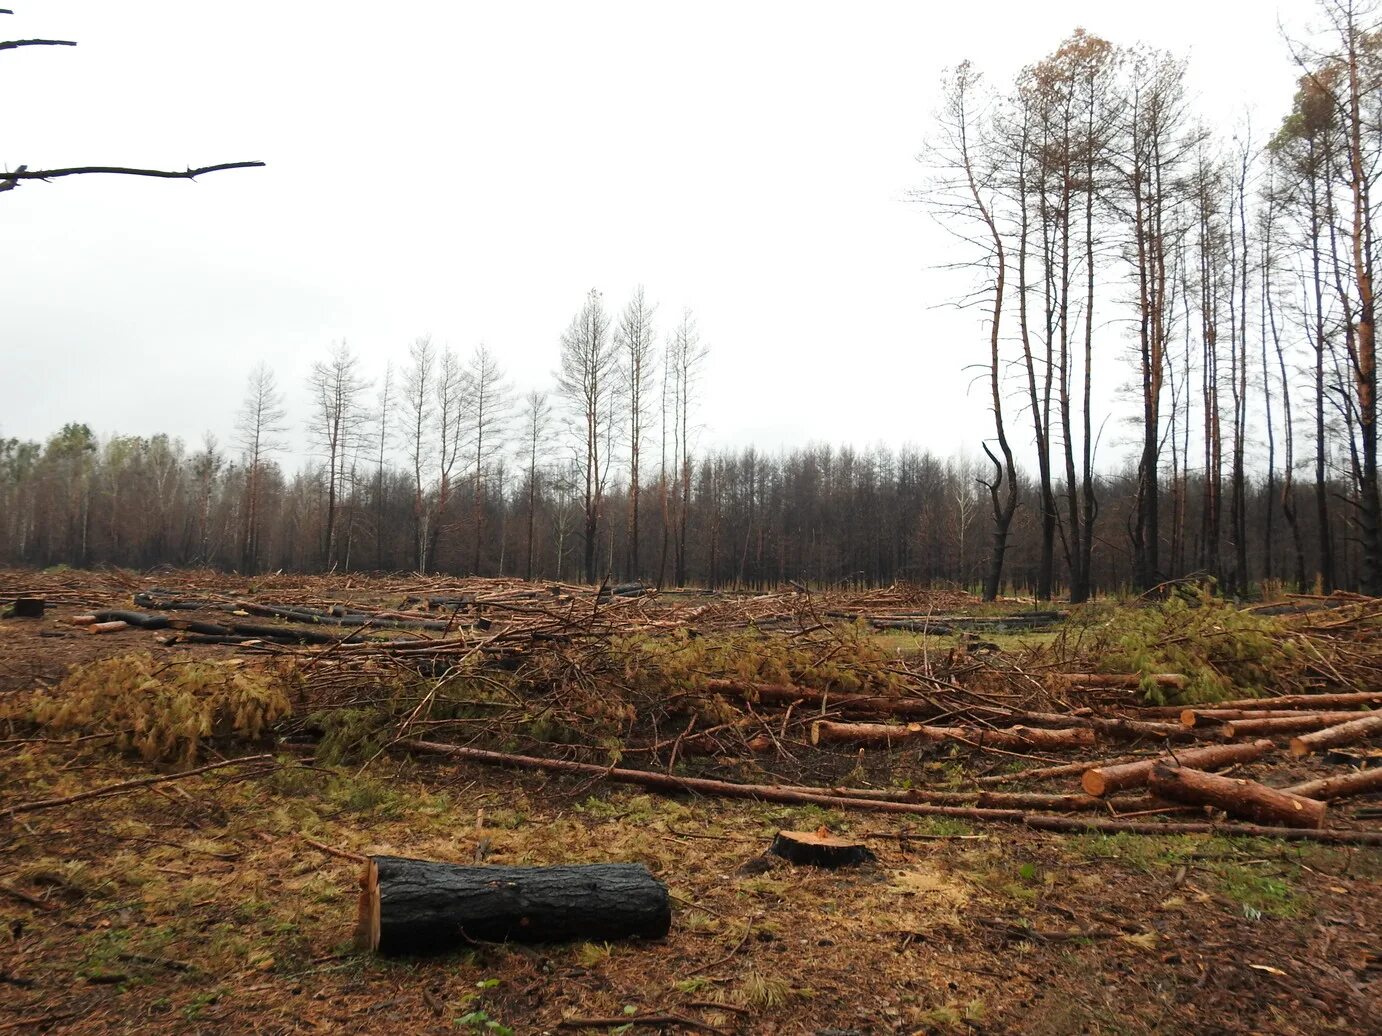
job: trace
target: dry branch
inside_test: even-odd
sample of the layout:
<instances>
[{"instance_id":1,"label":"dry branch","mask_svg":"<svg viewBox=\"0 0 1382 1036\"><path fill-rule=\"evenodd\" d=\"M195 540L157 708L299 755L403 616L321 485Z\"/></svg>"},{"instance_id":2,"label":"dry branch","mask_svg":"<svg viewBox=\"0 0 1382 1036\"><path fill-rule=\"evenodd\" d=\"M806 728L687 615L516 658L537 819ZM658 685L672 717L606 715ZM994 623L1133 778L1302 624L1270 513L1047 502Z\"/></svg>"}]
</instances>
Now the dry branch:
<instances>
[{"instance_id":1,"label":"dry branch","mask_svg":"<svg viewBox=\"0 0 1382 1036\"><path fill-rule=\"evenodd\" d=\"M176 781L226 767L258 762L272 761L274 757L269 753L218 762L178 773L144 778L118 783L68 796L31 801L0 810L0 815L7 816L47 809L91 799L105 797L154 785Z\"/></svg>"}]
</instances>

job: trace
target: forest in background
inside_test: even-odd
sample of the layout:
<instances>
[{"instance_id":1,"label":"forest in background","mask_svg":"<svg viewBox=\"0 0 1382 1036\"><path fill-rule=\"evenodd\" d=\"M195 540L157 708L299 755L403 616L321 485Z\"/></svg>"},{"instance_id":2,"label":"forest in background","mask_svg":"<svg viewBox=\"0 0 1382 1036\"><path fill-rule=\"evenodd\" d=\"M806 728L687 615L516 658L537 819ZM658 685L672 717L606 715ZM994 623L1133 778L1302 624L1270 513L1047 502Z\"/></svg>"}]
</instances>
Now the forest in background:
<instances>
[{"instance_id":1,"label":"forest in background","mask_svg":"<svg viewBox=\"0 0 1382 1036\"><path fill-rule=\"evenodd\" d=\"M1320 0L1321 31L1289 45L1302 70L1292 108L1262 132L1245 120L1230 136L1206 126L1187 93L1185 59L1139 46L1120 47L1081 31L998 89L965 63L948 73L916 197L970 250L956 265L983 323L970 351L985 373L996 429L983 458L942 457L921 449L805 447L785 452L698 449L698 377L708 357L689 311L666 326L640 289L617 311L592 291L561 338L556 385L519 395L484 345L465 358L420 337L402 360L371 379L345 344L335 345L310 373L311 413L289 415L272 369L251 371L233 442L191 448L166 436L97 438L86 424L68 423L45 443L0 439L0 561L24 564L212 565L241 571L378 569L752 587L793 580L819 585L949 582L1072 600L1199 573L1236 595L1274 581L1302 588L1382 590L1382 510L1377 481L1373 188L1382 151L1382 44L1372 8L1343 0ZM1137 454L1125 468L1100 467L1098 449L1115 392L1135 401ZM313 456L290 464L283 443L290 421L308 429ZM1098 380L1113 357L1120 378Z\"/></svg>"}]
</instances>

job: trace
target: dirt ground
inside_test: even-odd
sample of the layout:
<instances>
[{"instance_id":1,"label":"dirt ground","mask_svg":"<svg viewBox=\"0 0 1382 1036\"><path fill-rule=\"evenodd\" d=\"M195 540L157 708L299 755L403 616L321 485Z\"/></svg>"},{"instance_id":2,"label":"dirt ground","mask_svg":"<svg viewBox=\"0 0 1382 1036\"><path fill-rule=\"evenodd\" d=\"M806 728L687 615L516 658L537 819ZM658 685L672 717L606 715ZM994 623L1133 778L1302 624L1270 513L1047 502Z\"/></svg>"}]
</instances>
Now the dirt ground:
<instances>
[{"instance_id":1,"label":"dirt ground","mask_svg":"<svg viewBox=\"0 0 1382 1036\"><path fill-rule=\"evenodd\" d=\"M101 741L46 736L11 724L0 740L0 1033L519 1033L593 1032L854 1033L1359 1033L1379 1030L1382 1004L1382 849L1195 836L1061 835L951 820L645 794L605 784L384 755L365 765L326 766L289 752L118 795L10 815L9 807L147 776L156 768L113 752ZM360 866L351 853L518 865L620 860L644 862L673 894L673 929L661 942L541 946L485 945L443 958L397 961L361 953L351 945ZM93 637L62 626L64 617L129 592L126 585L77 587L44 621L0 623L0 696L58 680L71 664L106 654L158 648L145 630ZM824 827L864 838L876 861L837 872L797 867L763 854L775 831Z\"/></svg>"}]
</instances>

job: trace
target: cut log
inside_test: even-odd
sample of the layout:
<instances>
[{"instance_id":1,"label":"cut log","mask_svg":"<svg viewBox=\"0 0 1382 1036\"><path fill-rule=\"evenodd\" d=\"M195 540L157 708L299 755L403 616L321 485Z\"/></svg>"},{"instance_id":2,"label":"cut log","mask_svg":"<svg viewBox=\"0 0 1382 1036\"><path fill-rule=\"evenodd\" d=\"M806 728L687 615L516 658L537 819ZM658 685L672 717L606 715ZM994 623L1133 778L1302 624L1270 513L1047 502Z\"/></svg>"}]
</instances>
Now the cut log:
<instances>
[{"instance_id":1,"label":"cut log","mask_svg":"<svg viewBox=\"0 0 1382 1036\"><path fill-rule=\"evenodd\" d=\"M70 624L76 626L89 626L95 623L96 619L94 615L87 614L83 615L78 615L70 617L67 621Z\"/></svg>"},{"instance_id":2,"label":"cut log","mask_svg":"<svg viewBox=\"0 0 1382 1036\"><path fill-rule=\"evenodd\" d=\"M1374 792L1382 791L1382 766L1302 783L1284 789L1290 793L1312 799L1329 800Z\"/></svg>"},{"instance_id":3,"label":"cut log","mask_svg":"<svg viewBox=\"0 0 1382 1036\"><path fill-rule=\"evenodd\" d=\"M973 727L928 726L915 723L904 725L815 721L811 728L811 744L844 743L887 746L913 739L932 741L954 740L975 746L1013 750L1081 748L1096 744L1095 731L1086 728L1047 729L1018 726L998 730Z\"/></svg>"},{"instance_id":4,"label":"cut log","mask_svg":"<svg viewBox=\"0 0 1382 1036\"><path fill-rule=\"evenodd\" d=\"M1301 709L1282 709L1260 710L1234 709L1195 709L1183 709L1180 714L1180 723L1187 728L1194 728L1218 726L1233 721L1267 719L1288 718L1320 714L1316 711ZM1360 714L1355 712L1355 717Z\"/></svg>"},{"instance_id":5,"label":"cut log","mask_svg":"<svg viewBox=\"0 0 1382 1036\"><path fill-rule=\"evenodd\" d=\"M1269 737L1284 734L1316 730L1348 722L1358 718L1358 712L1328 712L1324 713L1303 713L1292 716L1253 718L1232 720L1223 724L1222 733L1225 738L1233 738L1246 735L1252 735Z\"/></svg>"},{"instance_id":6,"label":"cut log","mask_svg":"<svg viewBox=\"0 0 1382 1036\"><path fill-rule=\"evenodd\" d=\"M1159 797L1193 805L1208 805L1234 817L1258 823L1281 824L1292 827L1321 828L1327 811L1323 802L1266 786L1256 781L1230 778L1183 766L1174 766L1158 763L1151 770L1148 780L1149 790Z\"/></svg>"},{"instance_id":7,"label":"cut log","mask_svg":"<svg viewBox=\"0 0 1382 1036\"><path fill-rule=\"evenodd\" d=\"M1299 757L1311 754L1319 749L1354 743L1382 734L1382 710L1351 721L1325 728L1321 730L1294 738L1290 742L1290 751L1293 756Z\"/></svg>"},{"instance_id":8,"label":"cut log","mask_svg":"<svg viewBox=\"0 0 1382 1036\"><path fill-rule=\"evenodd\" d=\"M1070 716L1057 713L1023 712L1015 715L1028 722L1067 726L1071 725L1089 728L1106 738L1131 741L1152 738L1159 739L1190 740L1197 736L1183 725L1163 722L1150 722L1117 717Z\"/></svg>"},{"instance_id":9,"label":"cut log","mask_svg":"<svg viewBox=\"0 0 1382 1036\"><path fill-rule=\"evenodd\" d=\"M1086 771L1082 776L1081 785L1088 794L1100 797L1125 789L1144 786L1154 765L1162 762L1204 769L1215 769L1235 763L1255 760L1273 749L1273 744L1265 739L1247 744L1217 745L1177 752L1175 757L1165 756L1120 765L1095 767Z\"/></svg>"},{"instance_id":10,"label":"cut log","mask_svg":"<svg viewBox=\"0 0 1382 1036\"><path fill-rule=\"evenodd\" d=\"M356 946L388 955L428 954L457 949L476 941L548 942L578 940L600 941L634 937L654 939L665 936L671 923L668 889L641 864L604 864L544 867L463 866L387 856L370 857L361 876Z\"/></svg>"},{"instance_id":11,"label":"cut log","mask_svg":"<svg viewBox=\"0 0 1382 1036\"><path fill-rule=\"evenodd\" d=\"M928 699L903 697L892 695L866 695L830 692L788 684L748 683L725 679L706 680L705 688L708 692L771 704L786 704L801 703L873 715L891 715L927 718L933 717L944 710Z\"/></svg>"},{"instance_id":12,"label":"cut log","mask_svg":"<svg viewBox=\"0 0 1382 1036\"><path fill-rule=\"evenodd\" d=\"M138 628L152 630L167 628L171 622L167 616L127 610L103 610L95 613L96 624L119 621Z\"/></svg>"},{"instance_id":13,"label":"cut log","mask_svg":"<svg viewBox=\"0 0 1382 1036\"><path fill-rule=\"evenodd\" d=\"M772 853L793 863L832 869L857 865L874 859L872 852L862 843L823 832L779 831L768 850Z\"/></svg>"},{"instance_id":14,"label":"cut log","mask_svg":"<svg viewBox=\"0 0 1382 1036\"><path fill-rule=\"evenodd\" d=\"M1339 709L1370 705L1382 705L1382 691L1282 695L1271 697L1242 699L1220 702L1189 710L1182 706L1159 706L1145 707L1138 710L1141 715L1158 717L1167 716L1183 717L1185 711L1207 714L1223 710L1248 710L1252 711L1305 709L1315 711Z\"/></svg>"},{"instance_id":15,"label":"cut log","mask_svg":"<svg viewBox=\"0 0 1382 1036\"><path fill-rule=\"evenodd\" d=\"M93 622L86 626L88 633L95 634L100 634L119 631L130 628L127 622L117 620L112 621L100 622Z\"/></svg>"}]
</instances>

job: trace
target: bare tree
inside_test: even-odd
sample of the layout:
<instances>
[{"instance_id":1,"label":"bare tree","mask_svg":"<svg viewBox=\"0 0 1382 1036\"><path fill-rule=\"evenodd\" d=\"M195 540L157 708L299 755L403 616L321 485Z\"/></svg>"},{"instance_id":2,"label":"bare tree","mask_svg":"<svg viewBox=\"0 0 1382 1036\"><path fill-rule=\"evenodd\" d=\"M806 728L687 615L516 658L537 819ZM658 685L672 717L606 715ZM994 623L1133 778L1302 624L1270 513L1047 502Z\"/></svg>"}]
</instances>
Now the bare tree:
<instances>
[{"instance_id":1,"label":"bare tree","mask_svg":"<svg viewBox=\"0 0 1382 1036\"><path fill-rule=\"evenodd\" d=\"M260 490L264 464L270 456L283 448L282 435L286 428L282 393L278 389L274 375L266 363L261 362L250 372L246 396L236 420L236 444L241 450L245 465L246 493L241 540L241 565L248 572L254 572L258 567Z\"/></svg>"},{"instance_id":2,"label":"bare tree","mask_svg":"<svg viewBox=\"0 0 1382 1036\"><path fill-rule=\"evenodd\" d=\"M469 362L466 378L471 439L469 455L473 461L473 547L472 570L476 575L480 573L488 472L494 461L500 457L505 445L504 439L511 408L510 390L504 379L504 374L492 352L482 343L476 348Z\"/></svg>"},{"instance_id":3,"label":"bare tree","mask_svg":"<svg viewBox=\"0 0 1382 1036\"><path fill-rule=\"evenodd\" d=\"M327 462L327 503L322 548L323 558L328 569L335 563L337 551L337 513L340 500L345 496L347 473L347 458L359 449L363 414L361 396L367 387L358 374L358 359L342 341L331 348L327 359L313 363L307 385L313 399L313 407L307 428L313 445L322 452Z\"/></svg>"},{"instance_id":4,"label":"bare tree","mask_svg":"<svg viewBox=\"0 0 1382 1036\"><path fill-rule=\"evenodd\" d=\"M533 579L534 564L535 519L538 499L540 474L539 455L545 445L551 410L545 391L532 390L524 397L523 430L527 473L525 579Z\"/></svg>"},{"instance_id":5,"label":"bare tree","mask_svg":"<svg viewBox=\"0 0 1382 1036\"><path fill-rule=\"evenodd\" d=\"M673 414L673 469L679 471L678 495L675 503L674 552L674 579L677 586L685 585L688 573L687 560L688 530L691 507L692 461L691 441L693 429L691 419L693 400L696 394L701 369L708 352L701 340L695 319L689 309L685 309L668 342L666 361L671 371L674 407Z\"/></svg>"},{"instance_id":6,"label":"bare tree","mask_svg":"<svg viewBox=\"0 0 1382 1036\"><path fill-rule=\"evenodd\" d=\"M1018 504L1016 465L1007 436L1003 410L1000 346L1008 261L996 208L1001 165L994 149L995 134L990 110L983 104L980 76L967 61L945 74L939 138L928 154L938 171L938 180L923 197L957 234L975 249L979 256L967 264L980 278L979 295L988 299L989 331L987 373L996 440L1001 459L985 442L984 450L995 470L991 479L977 478L989 492L993 518L992 544L984 586L984 599L993 601L999 592L1011 524Z\"/></svg>"},{"instance_id":7,"label":"bare tree","mask_svg":"<svg viewBox=\"0 0 1382 1036\"><path fill-rule=\"evenodd\" d=\"M570 408L573 422L573 444L583 483L584 579L595 583L598 527L602 512L606 476L608 471L607 429L616 381L616 357L610 338L610 320L598 291L592 288L583 305L562 336L560 366L557 376L560 393Z\"/></svg>"},{"instance_id":8,"label":"bare tree","mask_svg":"<svg viewBox=\"0 0 1382 1036\"><path fill-rule=\"evenodd\" d=\"M432 427L435 406L433 393L436 364L436 353L429 336L420 336L410 345L409 365L405 372L403 396L403 431L413 484L413 507L414 561L419 572L427 572L430 535L428 525L430 514L427 503L427 486L424 480L424 471L430 466L433 450Z\"/></svg>"},{"instance_id":9,"label":"bare tree","mask_svg":"<svg viewBox=\"0 0 1382 1036\"><path fill-rule=\"evenodd\" d=\"M635 580L640 577L640 521L641 473L640 468L642 437L648 415L654 372L656 350L653 323L656 307L646 302L644 289L640 284L624 309L615 332L616 342L622 358L621 368L624 375L628 424L629 474L628 506L629 510L625 564L628 577Z\"/></svg>"},{"instance_id":10,"label":"bare tree","mask_svg":"<svg viewBox=\"0 0 1382 1036\"><path fill-rule=\"evenodd\" d=\"M380 386L375 415L377 422L375 433L377 453L375 468L374 510L375 534L375 569L381 571L384 567L384 531L386 523L385 517L387 510L385 470L393 408L396 404L392 362L387 362Z\"/></svg>"}]
</instances>

